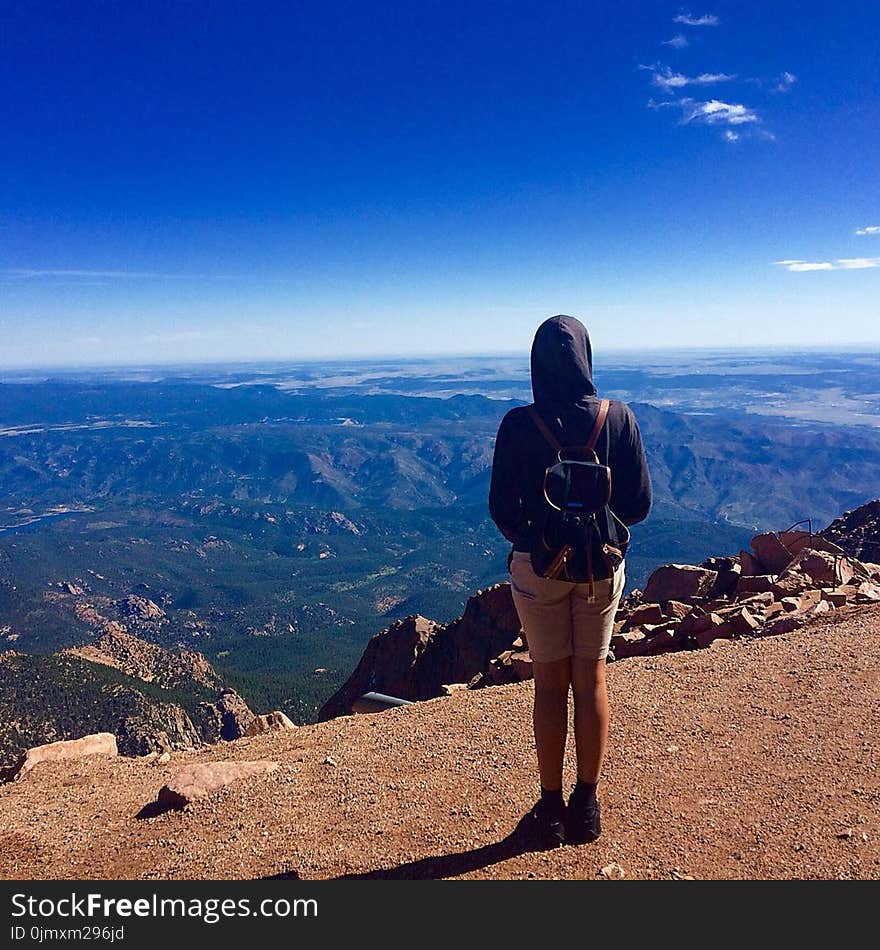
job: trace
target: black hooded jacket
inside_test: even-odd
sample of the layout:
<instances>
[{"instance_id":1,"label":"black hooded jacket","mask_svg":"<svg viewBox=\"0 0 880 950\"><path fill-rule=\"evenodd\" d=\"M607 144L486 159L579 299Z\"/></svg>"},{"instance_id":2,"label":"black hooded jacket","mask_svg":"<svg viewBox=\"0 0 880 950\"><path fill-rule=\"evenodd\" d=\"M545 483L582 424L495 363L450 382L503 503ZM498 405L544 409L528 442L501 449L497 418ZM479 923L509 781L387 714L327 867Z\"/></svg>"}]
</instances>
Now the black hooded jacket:
<instances>
[{"instance_id":1,"label":"black hooded jacket","mask_svg":"<svg viewBox=\"0 0 880 950\"><path fill-rule=\"evenodd\" d=\"M563 446L586 445L598 414L599 401L592 379L592 354L588 333L579 320L560 314L543 322L535 335L531 353L531 378L535 408ZM496 437L489 500L490 513L495 524L516 550L531 551L534 540L530 526L539 521L544 504L543 481L546 468L556 460L556 454L538 429L524 406L511 409L503 418ZM623 402L611 401L608 417L596 447L598 458L612 469L611 511L628 526L646 519L652 503L651 483L641 437L635 417Z\"/></svg>"}]
</instances>

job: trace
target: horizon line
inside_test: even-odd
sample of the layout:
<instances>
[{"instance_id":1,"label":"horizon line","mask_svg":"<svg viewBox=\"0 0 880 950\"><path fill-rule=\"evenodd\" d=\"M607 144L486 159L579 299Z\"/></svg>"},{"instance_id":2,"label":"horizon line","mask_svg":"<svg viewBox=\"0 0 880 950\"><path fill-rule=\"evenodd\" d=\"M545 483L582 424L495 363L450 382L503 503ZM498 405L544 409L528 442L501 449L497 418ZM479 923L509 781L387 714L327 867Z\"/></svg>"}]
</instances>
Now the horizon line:
<instances>
[{"instance_id":1,"label":"horizon line","mask_svg":"<svg viewBox=\"0 0 880 950\"><path fill-rule=\"evenodd\" d=\"M446 359L490 359L529 358L529 350L519 348L515 350L476 351L432 351L405 353L384 353L368 355L317 355L294 357L197 358L188 360L162 360L150 362L124 360L99 362L0 363L0 372L82 371L94 371L120 369L200 368L238 366L272 366L322 363L341 364L396 362L411 362ZM744 353L749 352L796 353L820 350L836 353L859 352L864 350L877 351L880 342L868 340L829 344L824 342L793 344L784 343L707 345L699 344L661 345L633 347L606 347L601 350L602 354L624 355L690 353Z\"/></svg>"}]
</instances>

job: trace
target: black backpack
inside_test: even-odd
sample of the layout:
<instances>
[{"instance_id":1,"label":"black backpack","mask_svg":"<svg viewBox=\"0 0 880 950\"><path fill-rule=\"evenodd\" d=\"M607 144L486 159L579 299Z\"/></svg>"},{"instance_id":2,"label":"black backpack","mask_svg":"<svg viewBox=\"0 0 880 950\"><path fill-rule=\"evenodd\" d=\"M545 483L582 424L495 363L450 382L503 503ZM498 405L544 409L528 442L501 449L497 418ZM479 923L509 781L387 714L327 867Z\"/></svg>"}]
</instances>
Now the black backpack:
<instances>
[{"instance_id":1,"label":"black backpack","mask_svg":"<svg viewBox=\"0 0 880 950\"><path fill-rule=\"evenodd\" d=\"M533 405L527 408L537 428L557 454L557 461L545 470L543 485L544 507L536 529L531 559L533 569L540 576L590 585L590 599L594 598L594 581L611 577L624 558L630 535L626 526L614 515L609 506L611 494L611 468L600 463L595 448L605 424L610 403L602 399L592 433L587 443L580 447L564 447L551 431Z\"/></svg>"}]
</instances>

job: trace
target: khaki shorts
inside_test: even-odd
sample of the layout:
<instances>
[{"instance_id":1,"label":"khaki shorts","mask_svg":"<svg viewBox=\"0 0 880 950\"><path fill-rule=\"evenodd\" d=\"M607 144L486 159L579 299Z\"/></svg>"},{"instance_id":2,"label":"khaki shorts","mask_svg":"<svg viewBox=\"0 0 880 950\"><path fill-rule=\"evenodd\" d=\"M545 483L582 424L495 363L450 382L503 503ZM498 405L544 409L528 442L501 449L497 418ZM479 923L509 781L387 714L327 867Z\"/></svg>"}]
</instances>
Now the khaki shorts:
<instances>
[{"instance_id":1,"label":"khaki shorts","mask_svg":"<svg viewBox=\"0 0 880 950\"><path fill-rule=\"evenodd\" d=\"M574 656L595 660L606 659L613 630L614 618L625 584L625 563L619 565L612 578L595 581L595 602L589 602L589 584L542 578L534 573L528 552L513 551L511 563L511 584L513 599L525 636L532 659L537 662L552 662Z\"/></svg>"}]
</instances>

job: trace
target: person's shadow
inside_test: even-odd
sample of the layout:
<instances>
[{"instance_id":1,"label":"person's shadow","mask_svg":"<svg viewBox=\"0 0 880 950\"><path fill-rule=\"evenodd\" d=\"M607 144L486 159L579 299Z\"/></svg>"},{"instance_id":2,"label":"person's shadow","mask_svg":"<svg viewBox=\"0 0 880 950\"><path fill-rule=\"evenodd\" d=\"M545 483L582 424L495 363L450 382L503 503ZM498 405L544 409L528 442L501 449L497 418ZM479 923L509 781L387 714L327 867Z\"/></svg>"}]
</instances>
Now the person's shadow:
<instances>
[{"instance_id":1,"label":"person's shadow","mask_svg":"<svg viewBox=\"0 0 880 950\"><path fill-rule=\"evenodd\" d=\"M547 850L547 845L536 836L533 821L528 814L521 818L516 827L501 841L463 852L424 858L389 868L383 868L367 872L340 875L334 880L367 880L371 879L404 880L436 879L452 877L483 868L528 852Z\"/></svg>"}]
</instances>

